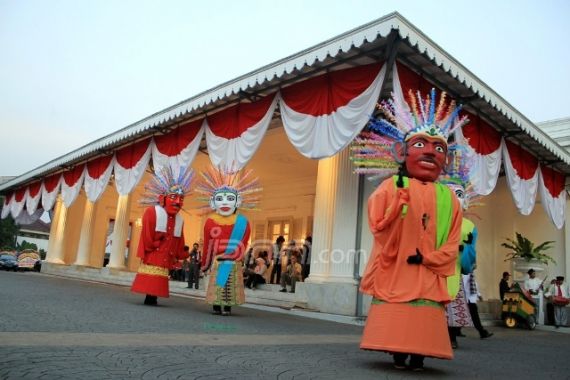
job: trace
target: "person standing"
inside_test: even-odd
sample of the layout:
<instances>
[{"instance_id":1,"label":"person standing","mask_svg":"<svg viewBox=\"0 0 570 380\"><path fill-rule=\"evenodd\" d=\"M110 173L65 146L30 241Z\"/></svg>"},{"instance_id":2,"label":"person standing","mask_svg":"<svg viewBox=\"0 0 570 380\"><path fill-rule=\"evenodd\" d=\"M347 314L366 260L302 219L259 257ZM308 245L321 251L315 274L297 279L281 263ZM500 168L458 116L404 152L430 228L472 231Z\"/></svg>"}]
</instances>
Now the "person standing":
<instances>
[{"instance_id":1,"label":"person standing","mask_svg":"<svg viewBox=\"0 0 570 380\"><path fill-rule=\"evenodd\" d=\"M508 272L503 272L502 277L499 284L499 288L500 300L503 301L505 293L509 291L510 289L509 281L510 275Z\"/></svg>"},{"instance_id":2,"label":"person standing","mask_svg":"<svg viewBox=\"0 0 570 380\"><path fill-rule=\"evenodd\" d=\"M304 282L306 278L309 277L310 271L311 259L312 237L313 236L307 236L303 245L302 252L302 257L301 261L302 269L302 279Z\"/></svg>"},{"instance_id":3,"label":"person standing","mask_svg":"<svg viewBox=\"0 0 570 380\"><path fill-rule=\"evenodd\" d=\"M376 119L370 123L362 151L354 150L353 161L357 166L362 163L362 173L372 173L368 164L384 159L378 170L379 175L386 175L386 168L397 168L398 174L384 180L368 199L368 214L369 226L374 238L372 251L359 289L373 298L360 345L362 349L388 352L392 354L395 368L406 369L406 360L410 356L409 368L416 371L423 370L425 356L452 360L453 354L448 334L445 306L451 299L447 287L446 278L454 274L461 233L462 211L458 200L447 186L435 182L443 171L446 162L449 134L466 123L465 118L458 118L459 109L452 103L447 108L444 93L437 104L434 89L426 99L409 93L409 104L396 96L379 106L387 119ZM370 142L374 139L379 142L376 151L370 154Z\"/></svg>"},{"instance_id":4,"label":"person standing","mask_svg":"<svg viewBox=\"0 0 570 380\"><path fill-rule=\"evenodd\" d=\"M210 275L206 295L206 303L213 305L214 314L231 315L231 307L245 303L245 297L242 266L241 262L247 247L251 231L249 222L245 216L237 212L240 207L253 209L259 200L254 194L260 190L256 179L249 178L251 171L244 173L226 168L210 168L207 172L203 172L195 190L205 196L199 200L208 201L208 207L213 211L205 221L204 228L202 267L203 272L210 270Z\"/></svg>"},{"instance_id":5,"label":"person standing","mask_svg":"<svg viewBox=\"0 0 570 380\"><path fill-rule=\"evenodd\" d=\"M187 252L184 251L183 219L179 212L183 205L184 197L188 194L193 177L193 171L181 171L177 176L169 166L158 174L154 175L149 185L145 187L146 192L140 204L150 205L145 209L142 219L141 235L136 256L142 259L130 290L139 293L146 294L144 305L157 305L157 297L169 297L169 272L174 269L179 261L187 257Z\"/></svg>"},{"instance_id":6,"label":"person standing","mask_svg":"<svg viewBox=\"0 0 570 380\"><path fill-rule=\"evenodd\" d=\"M569 290L567 286L564 282L564 276L557 276L554 283L550 287L545 295L551 300L554 310L554 317L555 327L558 328L561 326L565 327L567 324L567 310L566 306L570 303L570 297Z\"/></svg>"},{"instance_id":7,"label":"person standing","mask_svg":"<svg viewBox=\"0 0 570 380\"><path fill-rule=\"evenodd\" d=\"M479 316L477 302L479 300L483 300L483 299L479 291L478 285L476 281L474 272L462 276L463 280L466 298L468 302L468 306L472 321L474 326L477 330L479 334L481 339L485 339L490 337L494 335L494 334L488 331L483 327Z\"/></svg>"},{"instance_id":8,"label":"person standing","mask_svg":"<svg viewBox=\"0 0 570 380\"><path fill-rule=\"evenodd\" d=\"M536 271L532 268L527 271L528 277L524 282L523 287L530 295L534 302L535 315L535 319L537 324L544 324L544 315L543 308L544 310L543 299L543 281L536 277Z\"/></svg>"},{"instance_id":9,"label":"person standing","mask_svg":"<svg viewBox=\"0 0 570 380\"><path fill-rule=\"evenodd\" d=\"M272 246L272 258L273 266L271 271L270 280L270 284L279 284L281 276L282 268L282 256L281 252L285 238L281 235L276 238L275 242Z\"/></svg>"},{"instance_id":10,"label":"person standing","mask_svg":"<svg viewBox=\"0 0 570 380\"><path fill-rule=\"evenodd\" d=\"M188 284L187 288L195 287L195 289L199 289L199 280L201 261L201 256L199 250L199 243L194 243L192 249L189 254L187 276L188 274Z\"/></svg>"}]
</instances>

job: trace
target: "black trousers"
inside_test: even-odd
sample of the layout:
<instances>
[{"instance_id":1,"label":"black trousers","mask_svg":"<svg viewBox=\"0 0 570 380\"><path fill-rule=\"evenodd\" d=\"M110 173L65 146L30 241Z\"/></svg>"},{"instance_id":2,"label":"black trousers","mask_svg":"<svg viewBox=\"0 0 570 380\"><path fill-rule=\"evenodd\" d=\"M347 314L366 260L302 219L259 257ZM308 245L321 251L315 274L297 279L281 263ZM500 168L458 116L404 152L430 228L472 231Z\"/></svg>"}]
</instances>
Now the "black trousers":
<instances>
[{"instance_id":1,"label":"black trousers","mask_svg":"<svg viewBox=\"0 0 570 380\"><path fill-rule=\"evenodd\" d=\"M281 263L278 263L273 266L270 278L270 283L273 284L280 284L281 273L282 267ZM274 282L275 276L276 274L276 282Z\"/></svg>"},{"instance_id":2,"label":"black trousers","mask_svg":"<svg viewBox=\"0 0 570 380\"><path fill-rule=\"evenodd\" d=\"M476 303L468 303L468 306L469 310L474 326L477 330L479 332L480 336L484 336L486 333L486 331L482 325L480 319L478 312L478 308Z\"/></svg>"},{"instance_id":3,"label":"black trousers","mask_svg":"<svg viewBox=\"0 0 570 380\"><path fill-rule=\"evenodd\" d=\"M199 288L199 278L200 268L199 264L195 264L191 263L189 266L187 274L188 276L188 287L192 287L194 285L196 290L197 289Z\"/></svg>"}]
</instances>

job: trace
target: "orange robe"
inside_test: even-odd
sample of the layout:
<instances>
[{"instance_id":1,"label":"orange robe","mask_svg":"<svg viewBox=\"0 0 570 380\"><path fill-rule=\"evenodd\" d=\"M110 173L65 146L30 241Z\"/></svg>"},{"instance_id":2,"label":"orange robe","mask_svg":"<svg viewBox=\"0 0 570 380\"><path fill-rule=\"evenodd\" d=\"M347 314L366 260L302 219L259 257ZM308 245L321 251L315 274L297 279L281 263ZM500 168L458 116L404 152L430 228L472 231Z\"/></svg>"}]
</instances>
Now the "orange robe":
<instances>
[{"instance_id":1,"label":"orange robe","mask_svg":"<svg viewBox=\"0 0 570 380\"><path fill-rule=\"evenodd\" d=\"M446 278L454 273L460 238L462 215L461 208L455 196L451 195L451 210L447 240L437 248L437 215L436 184L409 179L409 187L397 189L394 178L389 178L378 187L368 200L369 225L374 237L373 248L361 284L361 291L374 297L368 316L360 348L397 353L408 353L441 358L451 359L453 355L448 335L444 304L451 300L447 289ZM421 265L407 264L407 258L416 253L417 248L424 257Z\"/></svg>"}]
</instances>

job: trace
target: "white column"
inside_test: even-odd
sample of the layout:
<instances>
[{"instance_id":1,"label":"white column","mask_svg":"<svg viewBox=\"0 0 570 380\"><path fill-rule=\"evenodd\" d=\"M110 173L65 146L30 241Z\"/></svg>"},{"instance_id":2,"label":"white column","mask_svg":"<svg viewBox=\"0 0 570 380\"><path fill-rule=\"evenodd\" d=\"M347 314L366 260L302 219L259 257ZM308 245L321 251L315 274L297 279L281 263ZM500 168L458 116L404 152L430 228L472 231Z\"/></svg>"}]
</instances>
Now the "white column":
<instances>
[{"instance_id":1,"label":"white column","mask_svg":"<svg viewBox=\"0 0 570 380\"><path fill-rule=\"evenodd\" d=\"M65 264L63 259L64 255L63 249L64 235L67 213L67 208L63 202L60 195L58 195L54 208L54 219L51 226L49 243L48 244L48 253L46 259L47 262L58 264Z\"/></svg>"},{"instance_id":2,"label":"white column","mask_svg":"<svg viewBox=\"0 0 570 380\"><path fill-rule=\"evenodd\" d=\"M76 260L74 264L79 265L85 266L89 265L89 259L91 248L92 239L93 233L93 222L95 213L94 212L95 204L88 199L87 199L85 203L84 211L81 229L79 245Z\"/></svg>"},{"instance_id":3,"label":"white column","mask_svg":"<svg viewBox=\"0 0 570 380\"><path fill-rule=\"evenodd\" d=\"M128 236L130 209L130 194L125 195L119 195L112 239L112 244L110 258L107 267L118 269L125 269L125 259L126 243Z\"/></svg>"},{"instance_id":4,"label":"white column","mask_svg":"<svg viewBox=\"0 0 570 380\"><path fill-rule=\"evenodd\" d=\"M349 159L349 149L347 148L333 157L320 160L318 166L313 229L313 243L311 257L311 271L307 281L315 283L332 282L338 282L355 283L353 276L354 253L356 242L358 190L358 176L352 173L351 163Z\"/></svg>"},{"instance_id":5,"label":"white column","mask_svg":"<svg viewBox=\"0 0 570 380\"><path fill-rule=\"evenodd\" d=\"M566 283L570 282L570 226L569 219L567 218L564 225L564 245L563 249L565 262L565 272L564 274ZM570 198L567 198L566 205L566 211L570 210Z\"/></svg>"}]
</instances>

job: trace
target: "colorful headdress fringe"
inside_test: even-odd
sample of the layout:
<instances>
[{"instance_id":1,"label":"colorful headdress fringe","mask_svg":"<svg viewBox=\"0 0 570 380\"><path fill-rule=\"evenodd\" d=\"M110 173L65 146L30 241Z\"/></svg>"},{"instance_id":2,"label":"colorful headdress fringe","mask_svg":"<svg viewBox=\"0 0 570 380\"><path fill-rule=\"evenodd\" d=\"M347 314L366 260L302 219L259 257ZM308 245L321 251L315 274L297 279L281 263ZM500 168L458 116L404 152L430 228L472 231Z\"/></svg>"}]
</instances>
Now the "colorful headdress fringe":
<instances>
[{"instance_id":1,"label":"colorful headdress fringe","mask_svg":"<svg viewBox=\"0 0 570 380\"><path fill-rule=\"evenodd\" d=\"M139 203L143 205L155 205L159 204L159 197L163 195L175 194L184 196L190 193L190 188L194 178L194 173L192 169L185 169L181 168L178 173L174 173L173 169L169 166L165 166L159 172L154 174L153 177L149 183L145 185L145 191Z\"/></svg>"},{"instance_id":2,"label":"colorful headdress fringe","mask_svg":"<svg viewBox=\"0 0 570 380\"><path fill-rule=\"evenodd\" d=\"M418 135L434 138L440 138L447 143L448 137L457 129L465 125L468 121L465 116L459 117L461 106L456 105L455 101L446 102L446 92L442 93L438 103L436 100L436 92L433 88L429 95L423 99L419 91L414 95L411 89L408 94L408 103L392 94L392 98L379 104L378 107L385 117L379 118L372 118L367 126L354 140L351 147L351 159L354 164L356 173L363 174L371 174L375 177L384 177L396 173L399 166L394 151L398 144L403 144L411 138Z\"/></svg>"},{"instance_id":3,"label":"colorful headdress fringe","mask_svg":"<svg viewBox=\"0 0 570 380\"><path fill-rule=\"evenodd\" d=\"M251 169L246 171L227 168L210 166L207 170L201 172L195 190L199 195L197 200L207 204L203 208L210 207L208 205L211 197L215 194L222 191L228 192L232 192L241 197L241 204L240 208L252 210L256 210L260 199L258 194L262 189L257 178L253 178Z\"/></svg>"}]
</instances>

